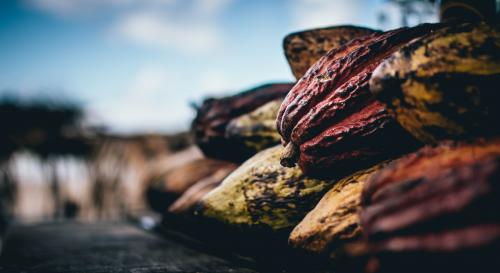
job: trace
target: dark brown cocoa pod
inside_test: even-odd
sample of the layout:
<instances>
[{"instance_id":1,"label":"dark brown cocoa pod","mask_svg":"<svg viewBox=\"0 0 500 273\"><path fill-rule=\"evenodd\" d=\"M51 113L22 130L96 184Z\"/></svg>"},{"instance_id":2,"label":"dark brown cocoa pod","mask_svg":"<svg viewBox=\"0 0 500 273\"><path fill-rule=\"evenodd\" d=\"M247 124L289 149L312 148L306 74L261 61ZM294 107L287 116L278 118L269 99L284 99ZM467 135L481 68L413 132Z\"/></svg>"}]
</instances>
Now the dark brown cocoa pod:
<instances>
[{"instance_id":1,"label":"dark brown cocoa pod","mask_svg":"<svg viewBox=\"0 0 500 273\"><path fill-rule=\"evenodd\" d=\"M434 147L427 147L393 162L366 181L362 194L361 225L370 250L374 257L368 271L433 271L450 272L463 271L474 272L497 271L500 264L497 257L500 246L500 139L486 141L481 139L473 143L446 142Z\"/></svg>"},{"instance_id":2,"label":"dark brown cocoa pod","mask_svg":"<svg viewBox=\"0 0 500 273\"><path fill-rule=\"evenodd\" d=\"M174 193L179 195L184 193L184 192L198 181L216 172L217 170L225 168L236 168L236 164L230 162L205 158L201 159L195 160L177 168L169 172L162 177L160 183L164 186L165 191Z\"/></svg>"},{"instance_id":3,"label":"dark brown cocoa pod","mask_svg":"<svg viewBox=\"0 0 500 273\"><path fill-rule=\"evenodd\" d=\"M156 177L150 178L151 182L147 192L147 196L149 204L154 210L162 213L166 212L169 206L188 189L199 181L213 174L222 169L233 169L237 167L237 165L231 162L212 159L203 158L193 160Z\"/></svg>"},{"instance_id":4,"label":"dark brown cocoa pod","mask_svg":"<svg viewBox=\"0 0 500 273\"><path fill-rule=\"evenodd\" d=\"M227 167L223 167L215 171L211 174L195 183L186 190L168 209L169 213L180 214L191 214L194 210L201 199L209 192L215 188L220 185L224 178L237 168L237 165L233 164L229 164Z\"/></svg>"},{"instance_id":5,"label":"dark brown cocoa pod","mask_svg":"<svg viewBox=\"0 0 500 273\"><path fill-rule=\"evenodd\" d=\"M354 39L371 34L378 31L364 27L345 25L339 26L329 27L313 29L291 33L284 38L283 45L285 55L293 73L296 78L300 79L313 64L326 53L332 49L337 48L349 42Z\"/></svg>"},{"instance_id":6,"label":"dark brown cocoa pod","mask_svg":"<svg viewBox=\"0 0 500 273\"><path fill-rule=\"evenodd\" d=\"M235 95L221 98L209 98L204 100L200 107L198 107L196 116L192 123L192 130L194 133L196 143L207 157L214 158L236 162L242 162L257 152L241 143L242 139L235 139L231 138L226 135L226 127L233 119L250 112L266 103L276 99L283 98L294 84L288 83L280 83L278 84L266 84L240 93Z\"/></svg>"},{"instance_id":7,"label":"dark brown cocoa pod","mask_svg":"<svg viewBox=\"0 0 500 273\"><path fill-rule=\"evenodd\" d=\"M437 24L425 24L411 28L402 28L382 33L377 33L355 40L337 49L332 50L315 63L303 78L292 88L281 106L277 121L277 126L284 143L293 147L288 149L296 152L283 155L283 165L292 165L297 162L308 175L346 175L350 172L373 164L397 154L401 154L417 147L417 142L397 124L388 113L383 104L377 102L370 92L368 83L374 69L391 54L414 39L422 37L441 27Z\"/></svg>"}]
</instances>

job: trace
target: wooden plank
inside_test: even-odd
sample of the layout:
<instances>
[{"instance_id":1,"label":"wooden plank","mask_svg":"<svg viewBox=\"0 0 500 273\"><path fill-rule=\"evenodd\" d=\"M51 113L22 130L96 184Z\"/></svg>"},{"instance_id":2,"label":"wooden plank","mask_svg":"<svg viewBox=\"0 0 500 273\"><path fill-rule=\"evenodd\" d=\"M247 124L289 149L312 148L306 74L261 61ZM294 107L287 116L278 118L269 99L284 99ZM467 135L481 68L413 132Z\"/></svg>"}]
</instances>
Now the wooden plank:
<instances>
[{"instance_id":1,"label":"wooden plank","mask_svg":"<svg viewBox=\"0 0 500 273\"><path fill-rule=\"evenodd\" d=\"M176 241L157 236L125 223L94 223L60 222L31 225L16 225L12 227L7 235L3 252L0 258L0 271L12 273L21 272L51 272L92 273L109 272L113 273L124 272L146 273L155 272L217 272L250 273L255 271L244 266L234 264L225 259L190 248Z\"/></svg>"}]
</instances>

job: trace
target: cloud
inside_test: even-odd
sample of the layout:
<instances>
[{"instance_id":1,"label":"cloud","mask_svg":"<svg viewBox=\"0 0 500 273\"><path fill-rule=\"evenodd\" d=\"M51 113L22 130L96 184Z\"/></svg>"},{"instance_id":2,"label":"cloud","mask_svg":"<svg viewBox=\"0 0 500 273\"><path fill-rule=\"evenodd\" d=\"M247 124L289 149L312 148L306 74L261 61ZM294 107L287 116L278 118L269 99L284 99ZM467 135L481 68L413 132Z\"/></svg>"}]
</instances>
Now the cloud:
<instances>
[{"instance_id":1,"label":"cloud","mask_svg":"<svg viewBox=\"0 0 500 273\"><path fill-rule=\"evenodd\" d=\"M225 37L220 24L220 16L234 0L23 0L32 8L51 16L65 20L92 20L96 17L107 19L98 21L106 24L101 26L104 30L105 38L111 37L112 42L132 45L146 49L161 50L166 52L155 52L164 56L180 55L186 57L202 58L204 54L220 51L223 47ZM201 97L203 91L216 92L227 89L228 80L221 71L200 71L195 79L191 79L174 68L169 68L170 62L159 65L146 64L138 68L133 77L124 80L128 88L112 99L100 99L87 104L90 121L99 120L105 125L122 132L157 131L168 131L186 129L193 115L188 103ZM192 82L186 84L186 77Z\"/></svg>"},{"instance_id":2,"label":"cloud","mask_svg":"<svg viewBox=\"0 0 500 273\"><path fill-rule=\"evenodd\" d=\"M402 26L402 11L400 6L395 2L380 0L295 0L290 2L291 8L292 22L294 29L305 29L328 26L348 24L366 26L374 28L391 29ZM417 14L410 15L406 23L410 26L425 22L437 22L437 10L433 4L423 1L411 2L411 9L415 10Z\"/></svg>"},{"instance_id":3,"label":"cloud","mask_svg":"<svg viewBox=\"0 0 500 273\"><path fill-rule=\"evenodd\" d=\"M192 115L191 110L187 104L187 99L183 99L179 93L176 93L176 75L163 66L151 65L146 65L137 70L136 74L130 79L129 88L117 97L91 105L89 110L92 116L106 125L111 127L115 131L126 133L134 132L155 131L171 131L187 129L187 126Z\"/></svg>"},{"instance_id":4,"label":"cloud","mask_svg":"<svg viewBox=\"0 0 500 273\"><path fill-rule=\"evenodd\" d=\"M135 10L145 10L143 9L155 10L169 8L184 5L190 6L190 9L200 15L211 15L216 14L227 7L233 0L23 0L27 5L36 9L58 16L62 16L64 17L102 12L102 11L107 12L121 11L128 12Z\"/></svg>"},{"instance_id":5,"label":"cloud","mask_svg":"<svg viewBox=\"0 0 500 273\"><path fill-rule=\"evenodd\" d=\"M193 80L194 92L185 92L185 78L163 65L145 64L136 71L127 84L129 88L121 92L119 96L89 105L90 120L101 122L115 131L123 133L144 132L169 132L183 130L187 130L194 115L193 109L189 106L189 102L199 103L205 95L215 96L228 94L236 90L230 80L221 70L211 70L203 71Z\"/></svg>"},{"instance_id":6,"label":"cloud","mask_svg":"<svg viewBox=\"0 0 500 273\"><path fill-rule=\"evenodd\" d=\"M222 71L216 70L207 70L202 73L198 79L199 85L198 89L202 92L214 95L214 94L223 93L227 92L229 87L231 86L231 82L229 78Z\"/></svg>"},{"instance_id":7,"label":"cloud","mask_svg":"<svg viewBox=\"0 0 500 273\"><path fill-rule=\"evenodd\" d=\"M222 28L217 19L220 14L228 7L232 0L213 0L209 1L203 0L181 1L177 1L170 8L162 9L148 9L146 8L141 11L129 13L124 15L116 21L113 27L114 33L123 38L138 45L154 48L172 50L189 55L197 55L210 52L221 49L224 42Z\"/></svg>"},{"instance_id":8,"label":"cloud","mask_svg":"<svg viewBox=\"0 0 500 273\"><path fill-rule=\"evenodd\" d=\"M195 0L189 1L171 0L168 8L151 8L146 6L121 14L115 21L111 27L111 32L113 36L140 46L148 48L170 50L190 56L199 56L200 54L212 52L221 49L224 43L224 39L222 29L217 19L220 14L228 7L232 0Z\"/></svg>"},{"instance_id":9,"label":"cloud","mask_svg":"<svg viewBox=\"0 0 500 273\"><path fill-rule=\"evenodd\" d=\"M112 28L113 35L130 42L142 46L159 49L171 49L188 54L196 54L203 53L215 50L221 46L223 39L222 35L217 26L209 22L194 21L186 22L173 19L169 19L167 15L157 12L148 11L146 12L136 13L124 16L117 21Z\"/></svg>"},{"instance_id":10,"label":"cloud","mask_svg":"<svg viewBox=\"0 0 500 273\"><path fill-rule=\"evenodd\" d=\"M194 5L194 6L199 14L202 15L209 16L213 16L218 14L222 11L227 8L232 1L232 0L198 0Z\"/></svg>"},{"instance_id":11,"label":"cloud","mask_svg":"<svg viewBox=\"0 0 500 273\"><path fill-rule=\"evenodd\" d=\"M100 14L111 17L109 28L111 36L136 45L151 49L173 50L188 55L198 55L220 49L223 42L222 28L217 22L217 17L223 12L233 0L110 0L26 0L30 6L47 13L69 20L83 16L91 17Z\"/></svg>"},{"instance_id":12,"label":"cloud","mask_svg":"<svg viewBox=\"0 0 500 273\"><path fill-rule=\"evenodd\" d=\"M60 14L61 15L70 13L74 12L75 8L74 3L75 1L68 1L48 0L29 0L31 1L26 1L28 5L41 10L56 14Z\"/></svg>"},{"instance_id":13,"label":"cloud","mask_svg":"<svg viewBox=\"0 0 500 273\"><path fill-rule=\"evenodd\" d=\"M368 18L364 18L361 15L361 11L367 8L366 6L369 1L363 0L351 0L347 1L343 0L296 0L291 3L293 25L298 29L304 29L325 26L344 24L352 24L358 21L364 21Z\"/></svg>"},{"instance_id":14,"label":"cloud","mask_svg":"<svg viewBox=\"0 0 500 273\"><path fill-rule=\"evenodd\" d=\"M27 5L42 11L58 16L69 17L77 15L90 14L101 11L112 11L125 8L135 8L139 6L146 7L160 7L172 4L176 0L25 0Z\"/></svg>"},{"instance_id":15,"label":"cloud","mask_svg":"<svg viewBox=\"0 0 500 273\"><path fill-rule=\"evenodd\" d=\"M220 49L223 42L222 26L218 25L218 16L230 5L233 0L25 0L29 6L52 15L71 20L82 16L85 18L95 16L100 14L111 18L108 28L111 37L149 49L173 50L177 53L182 53L188 55L198 55Z\"/></svg>"}]
</instances>

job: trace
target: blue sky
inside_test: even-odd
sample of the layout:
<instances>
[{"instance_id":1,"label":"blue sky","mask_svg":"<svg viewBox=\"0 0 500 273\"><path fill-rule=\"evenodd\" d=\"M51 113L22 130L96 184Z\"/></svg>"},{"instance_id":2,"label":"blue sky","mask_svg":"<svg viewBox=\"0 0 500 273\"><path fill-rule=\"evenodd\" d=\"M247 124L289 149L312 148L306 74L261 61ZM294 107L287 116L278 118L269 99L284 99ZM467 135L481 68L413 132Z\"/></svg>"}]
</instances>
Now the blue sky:
<instances>
[{"instance_id":1,"label":"blue sky","mask_svg":"<svg viewBox=\"0 0 500 273\"><path fill-rule=\"evenodd\" d=\"M21 1L1 0L0 8L0 93L14 93L27 97L42 94L49 97L71 99L82 103L92 124L102 124L117 132L169 132L187 129L194 114L188 105L190 101L200 102L203 96L226 94L268 82L293 80L282 50L282 37L291 32L314 27L344 24L353 24L386 29L398 26L397 8L380 0L183 0L27 0ZM377 15L384 9L390 16L383 26L377 23Z\"/></svg>"}]
</instances>

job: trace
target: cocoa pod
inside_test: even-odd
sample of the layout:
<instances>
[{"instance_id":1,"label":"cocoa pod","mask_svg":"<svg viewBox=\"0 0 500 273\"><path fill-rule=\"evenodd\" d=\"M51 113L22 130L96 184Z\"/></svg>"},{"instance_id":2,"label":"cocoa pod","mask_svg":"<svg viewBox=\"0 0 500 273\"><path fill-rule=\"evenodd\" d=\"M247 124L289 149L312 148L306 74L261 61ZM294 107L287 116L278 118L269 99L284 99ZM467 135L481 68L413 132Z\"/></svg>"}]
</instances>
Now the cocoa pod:
<instances>
[{"instance_id":1,"label":"cocoa pod","mask_svg":"<svg viewBox=\"0 0 500 273\"><path fill-rule=\"evenodd\" d=\"M168 172L153 178L151 178L152 182L147 191L147 195L148 201L154 210L162 213L166 212L169 206L180 196L193 185L200 180L211 175L220 169L231 168L236 168L235 164L230 162L212 159L201 158L193 160L173 169L168 171Z\"/></svg>"},{"instance_id":2,"label":"cocoa pod","mask_svg":"<svg viewBox=\"0 0 500 273\"><path fill-rule=\"evenodd\" d=\"M284 38L283 45L284 50L287 60L290 65L292 72L296 79L300 79L313 64L322 56L332 49L337 48L350 41L357 38L374 33L377 30L355 26L343 25L345 26L336 26L302 31L289 34Z\"/></svg>"},{"instance_id":3,"label":"cocoa pod","mask_svg":"<svg viewBox=\"0 0 500 273\"><path fill-rule=\"evenodd\" d=\"M487 141L481 139L473 143L446 142L434 147L426 147L391 163L385 168L371 176L366 183L362 194L361 225L370 250L377 261L368 270L425 271L478 271L491 270L493 264L498 265L498 259L494 259L500 249L500 139Z\"/></svg>"},{"instance_id":4,"label":"cocoa pod","mask_svg":"<svg viewBox=\"0 0 500 273\"><path fill-rule=\"evenodd\" d=\"M233 119L227 126L226 131L226 138L232 140L240 142L248 148L248 150L252 150L256 153L266 148L274 146L280 143L281 138L275 127L275 121L277 113L282 102L282 99L278 99L269 102L263 105L249 113Z\"/></svg>"},{"instance_id":5,"label":"cocoa pod","mask_svg":"<svg viewBox=\"0 0 500 273\"><path fill-rule=\"evenodd\" d=\"M325 194L313 210L309 212L306 216L294 229L290 235L289 242L293 247L299 248L319 254L325 254L333 258L339 256L344 244L361 239L361 230L359 220L358 211L361 201L361 192L366 179L374 172L382 168L387 163L381 163L367 169L359 171L340 180Z\"/></svg>"},{"instance_id":6,"label":"cocoa pod","mask_svg":"<svg viewBox=\"0 0 500 273\"><path fill-rule=\"evenodd\" d=\"M216 188L205 196L200 203L200 207L197 211L198 215L214 219L220 222L241 227L260 227L272 230L282 230L295 226L330 187L336 181L313 179L305 176L298 167L294 168L286 168L280 165L279 158L282 149L279 145L260 152L244 163L227 177L220 186Z\"/></svg>"},{"instance_id":7,"label":"cocoa pod","mask_svg":"<svg viewBox=\"0 0 500 273\"><path fill-rule=\"evenodd\" d=\"M419 145L394 119L380 102L373 101L360 111L343 120L300 146L298 164L305 173L321 177L344 176L355 171L385 160L416 149Z\"/></svg>"},{"instance_id":8,"label":"cocoa pod","mask_svg":"<svg viewBox=\"0 0 500 273\"><path fill-rule=\"evenodd\" d=\"M199 201L209 192L218 186L222 181L228 175L238 166L235 165L229 165L229 166L220 168L212 174L198 181L184 192L168 209L169 213L180 214L187 214L194 211L195 208Z\"/></svg>"},{"instance_id":9,"label":"cocoa pod","mask_svg":"<svg viewBox=\"0 0 500 273\"><path fill-rule=\"evenodd\" d=\"M370 82L371 91L391 109L399 123L413 135L420 140L427 143L434 143L443 139L472 139L476 137L500 135L500 127L491 125L500 123L500 95L497 90L500 83L500 33L497 28L483 23L465 23L445 28L405 46L380 65L374 72Z\"/></svg>"},{"instance_id":10,"label":"cocoa pod","mask_svg":"<svg viewBox=\"0 0 500 273\"><path fill-rule=\"evenodd\" d=\"M426 34L433 30L433 25L423 25L415 28L403 28L381 33L377 33L354 40L340 48L332 50L315 63L304 77L302 77L286 96L279 113L277 124L284 140L288 142L291 138L292 130L299 129L296 125L302 118L309 119L319 119L319 113L310 117L305 114L314 114L313 107L320 103L327 110L339 112L336 108L345 109L349 105L355 106L372 97L366 93L366 83L374 68L389 55L411 40ZM351 80L352 76L357 78ZM321 110L319 106L315 109Z\"/></svg>"},{"instance_id":11,"label":"cocoa pod","mask_svg":"<svg viewBox=\"0 0 500 273\"><path fill-rule=\"evenodd\" d=\"M209 98L204 100L202 104L198 107L196 116L192 123L192 130L195 136L195 141L202 151L208 157L237 162L241 162L245 160L255 153L255 150L249 148L242 144L240 139L228 139L226 136L226 127L233 119L250 112L270 101L284 97L293 85L289 83L283 83L281 84L266 84L240 93L235 95L221 98Z\"/></svg>"},{"instance_id":12,"label":"cocoa pod","mask_svg":"<svg viewBox=\"0 0 500 273\"><path fill-rule=\"evenodd\" d=\"M208 176L218 170L222 168L235 167L236 165L232 163L224 161L205 158L201 159L195 160L177 168L169 172L162 177L162 183L165 191L174 193L179 195L183 193L190 187L198 181Z\"/></svg>"},{"instance_id":13,"label":"cocoa pod","mask_svg":"<svg viewBox=\"0 0 500 273\"><path fill-rule=\"evenodd\" d=\"M168 207L178 196L178 194L170 193L166 192L164 187L162 178L166 174L179 167L195 160L203 158L201 151L194 145L187 148L169 155L159 160L155 160L149 164L147 172L148 173L148 177L144 179L145 198L148 205L152 210L163 213Z\"/></svg>"},{"instance_id":14,"label":"cocoa pod","mask_svg":"<svg viewBox=\"0 0 500 273\"><path fill-rule=\"evenodd\" d=\"M338 49L332 50L315 63L304 77L299 80L286 97L278 114L277 124L284 143L291 146L290 150L296 153L283 154L283 165L292 165L297 162L306 174L323 175L346 175L355 170L372 165L379 161L394 155L406 152L416 147L417 142L398 125L386 110L384 105L376 101L370 92L368 82L374 69L391 54L412 40L426 35L443 26L426 24L411 28L403 28L381 33L377 33L354 40ZM398 138L398 142L388 140Z\"/></svg>"},{"instance_id":15,"label":"cocoa pod","mask_svg":"<svg viewBox=\"0 0 500 273\"><path fill-rule=\"evenodd\" d=\"M349 42L340 47L331 50L317 61L295 85L286 96L278 113L277 120L277 128L283 138L287 137L292 129L290 124L297 121L289 115L297 116L307 110L306 109L294 102L300 102L304 104L312 105L318 101L311 102L311 98L315 100L315 96L323 96L326 91L324 87L321 89L315 88L314 96L305 92L299 87L316 80L319 88L319 82L322 81L327 82L329 78L324 76L320 76L316 79L316 77L329 71L333 71L332 66L338 61L345 57L351 52L372 42L381 36L380 32L369 35L360 37Z\"/></svg>"}]
</instances>

